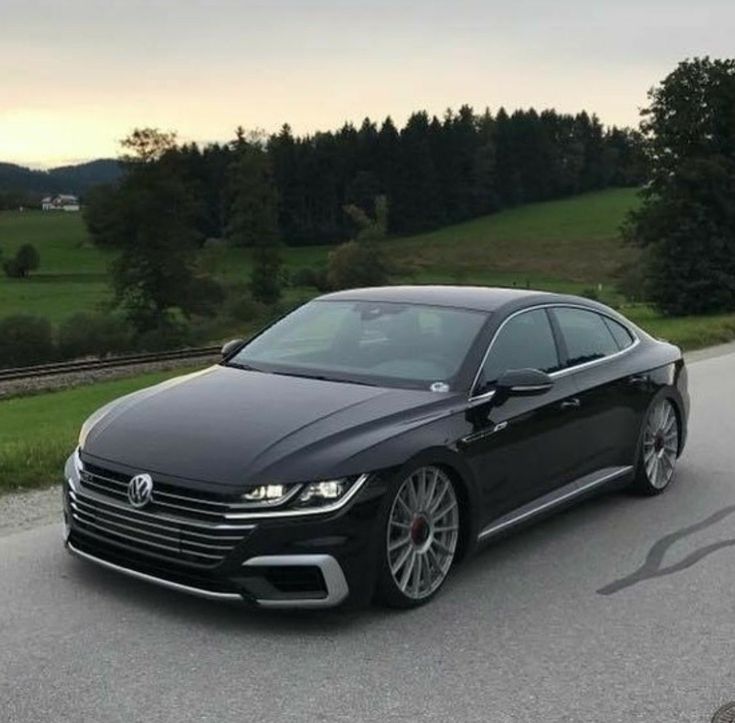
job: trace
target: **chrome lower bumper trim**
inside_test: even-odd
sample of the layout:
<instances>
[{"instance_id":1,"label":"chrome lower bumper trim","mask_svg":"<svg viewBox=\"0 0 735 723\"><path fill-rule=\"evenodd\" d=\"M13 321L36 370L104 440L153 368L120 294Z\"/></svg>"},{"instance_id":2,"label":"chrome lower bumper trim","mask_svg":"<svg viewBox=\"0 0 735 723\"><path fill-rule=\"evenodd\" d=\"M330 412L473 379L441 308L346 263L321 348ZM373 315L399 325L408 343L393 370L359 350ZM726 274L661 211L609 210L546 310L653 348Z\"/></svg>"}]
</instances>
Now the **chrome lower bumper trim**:
<instances>
[{"instance_id":1,"label":"chrome lower bumper trim","mask_svg":"<svg viewBox=\"0 0 735 723\"><path fill-rule=\"evenodd\" d=\"M236 593L220 593L185 585L120 566L89 554L75 548L71 542L67 542L67 549L76 556L104 567L140 580L156 584L162 587L211 600L243 602L243 597Z\"/></svg>"},{"instance_id":2,"label":"chrome lower bumper trim","mask_svg":"<svg viewBox=\"0 0 735 723\"><path fill-rule=\"evenodd\" d=\"M257 599L257 603L262 607L273 608L324 608L336 606L347 597L349 590L343 571L338 561L330 555L322 554L297 554L295 555L284 555L262 556L251 558L243 563L243 567L258 567L301 566L318 567L322 573L327 590L326 597L321 598L281 600L269 599Z\"/></svg>"}]
</instances>

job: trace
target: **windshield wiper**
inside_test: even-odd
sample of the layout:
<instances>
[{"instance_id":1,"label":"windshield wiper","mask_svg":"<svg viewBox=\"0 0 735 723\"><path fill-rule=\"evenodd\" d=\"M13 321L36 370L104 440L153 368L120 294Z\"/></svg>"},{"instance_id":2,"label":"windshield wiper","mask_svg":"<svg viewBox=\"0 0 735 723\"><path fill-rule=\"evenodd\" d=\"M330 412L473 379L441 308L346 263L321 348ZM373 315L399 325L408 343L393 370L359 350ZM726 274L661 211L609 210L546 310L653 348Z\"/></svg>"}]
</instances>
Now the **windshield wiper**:
<instances>
[{"instance_id":1,"label":"windshield wiper","mask_svg":"<svg viewBox=\"0 0 735 723\"><path fill-rule=\"evenodd\" d=\"M378 385L364 381L360 381L352 379L341 379L319 374L310 374L292 371L271 371L272 374L279 375L303 378L312 379L323 381L343 383L353 384L367 386L378 386Z\"/></svg>"},{"instance_id":2,"label":"windshield wiper","mask_svg":"<svg viewBox=\"0 0 735 723\"><path fill-rule=\"evenodd\" d=\"M250 365L242 363L230 361L222 362L221 365L223 366L235 368L248 371L254 371L258 372L263 371Z\"/></svg>"}]
</instances>

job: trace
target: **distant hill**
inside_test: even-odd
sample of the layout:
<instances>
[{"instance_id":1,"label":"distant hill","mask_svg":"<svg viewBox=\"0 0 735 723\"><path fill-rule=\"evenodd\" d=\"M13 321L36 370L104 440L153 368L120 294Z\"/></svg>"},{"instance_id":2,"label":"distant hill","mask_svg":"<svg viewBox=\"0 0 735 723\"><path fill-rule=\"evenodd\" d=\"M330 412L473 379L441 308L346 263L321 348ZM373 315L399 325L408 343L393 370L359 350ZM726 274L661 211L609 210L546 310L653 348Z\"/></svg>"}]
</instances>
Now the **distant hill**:
<instances>
[{"instance_id":1,"label":"distant hill","mask_svg":"<svg viewBox=\"0 0 735 723\"><path fill-rule=\"evenodd\" d=\"M81 196L92 187L106 183L112 183L119 179L122 172L117 161L113 159L101 159L90 162L56 168L46 171L34 170L14 164L0 162L0 192L38 196L49 194L69 193Z\"/></svg>"}]
</instances>

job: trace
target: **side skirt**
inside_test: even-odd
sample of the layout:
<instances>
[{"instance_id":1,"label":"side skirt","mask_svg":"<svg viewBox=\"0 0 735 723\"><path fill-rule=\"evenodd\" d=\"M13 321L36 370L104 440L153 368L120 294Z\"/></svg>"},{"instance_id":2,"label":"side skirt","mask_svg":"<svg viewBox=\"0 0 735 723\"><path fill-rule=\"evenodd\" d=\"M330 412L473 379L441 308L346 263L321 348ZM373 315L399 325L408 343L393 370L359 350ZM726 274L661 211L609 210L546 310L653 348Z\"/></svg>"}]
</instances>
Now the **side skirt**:
<instances>
[{"instance_id":1,"label":"side skirt","mask_svg":"<svg viewBox=\"0 0 735 723\"><path fill-rule=\"evenodd\" d=\"M519 524L523 523L552 510L556 507L569 502L582 495L592 491L596 488L624 477L631 474L635 470L631 465L620 467L607 467L585 476L529 503L495 520L478 534L478 541L484 541Z\"/></svg>"}]
</instances>

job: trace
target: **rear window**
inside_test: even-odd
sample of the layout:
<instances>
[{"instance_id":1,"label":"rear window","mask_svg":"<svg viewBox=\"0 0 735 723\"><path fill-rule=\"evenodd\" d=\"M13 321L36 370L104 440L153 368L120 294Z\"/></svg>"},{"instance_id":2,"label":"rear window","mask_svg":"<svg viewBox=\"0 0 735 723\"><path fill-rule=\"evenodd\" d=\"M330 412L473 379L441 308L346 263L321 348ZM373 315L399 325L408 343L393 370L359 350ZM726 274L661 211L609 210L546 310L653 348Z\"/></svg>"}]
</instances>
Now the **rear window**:
<instances>
[{"instance_id":1,"label":"rear window","mask_svg":"<svg viewBox=\"0 0 735 723\"><path fill-rule=\"evenodd\" d=\"M554 312L566 345L567 353L567 366L572 367L606 357L619 351L618 343L603 317L595 312L573 308L555 308Z\"/></svg>"},{"instance_id":2,"label":"rear window","mask_svg":"<svg viewBox=\"0 0 735 723\"><path fill-rule=\"evenodd\" d=\"M620 350L622 350L632 345L634 340L633 337L626 327L608 317L602 317L605 323L616 341Z\"/></svg>"}]
</instances>

